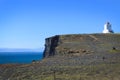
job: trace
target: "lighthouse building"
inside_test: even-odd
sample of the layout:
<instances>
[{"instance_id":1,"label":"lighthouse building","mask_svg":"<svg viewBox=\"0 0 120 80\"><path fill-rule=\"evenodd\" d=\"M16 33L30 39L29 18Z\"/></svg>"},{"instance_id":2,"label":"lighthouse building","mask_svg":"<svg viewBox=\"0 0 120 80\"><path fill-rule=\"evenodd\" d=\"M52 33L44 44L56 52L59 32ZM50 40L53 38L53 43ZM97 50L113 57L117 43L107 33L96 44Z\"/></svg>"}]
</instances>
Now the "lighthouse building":
<instances>
[{"instance_id":1,"label":"lighthouse building","mask_svg":"<svg viewBox=\"0 0 120 80\"><path fill-rule=\"evenodd\" d=\"M114 33L111 27L111 25L108 21L106 24L105 22L103 33Z\"/></svg>"}]
</instances>

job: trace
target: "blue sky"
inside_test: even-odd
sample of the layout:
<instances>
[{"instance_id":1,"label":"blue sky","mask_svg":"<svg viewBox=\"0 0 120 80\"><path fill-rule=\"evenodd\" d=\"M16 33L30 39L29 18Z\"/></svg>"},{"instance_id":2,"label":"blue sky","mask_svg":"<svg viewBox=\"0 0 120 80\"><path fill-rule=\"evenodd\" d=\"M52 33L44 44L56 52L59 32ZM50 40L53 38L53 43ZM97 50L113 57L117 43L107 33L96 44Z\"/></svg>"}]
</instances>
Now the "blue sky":
<instances>
[{"instance_id":1,"label":"blue sky","mask_svg":"<svg viewBox=\"0 0 120 80\"><path fill-rule=\"evenodd\" d=\"M44 42L45 38L56 35L63 34L74 34L93 33L101 33L103 29L103 26L106 21L110 21L110 22L112 25L112 29L117 33L119 33L120 31L120 0L0 0L0 48L25 48L36 49L43 48L44 46Z\"/></svg>"}]
</instances>

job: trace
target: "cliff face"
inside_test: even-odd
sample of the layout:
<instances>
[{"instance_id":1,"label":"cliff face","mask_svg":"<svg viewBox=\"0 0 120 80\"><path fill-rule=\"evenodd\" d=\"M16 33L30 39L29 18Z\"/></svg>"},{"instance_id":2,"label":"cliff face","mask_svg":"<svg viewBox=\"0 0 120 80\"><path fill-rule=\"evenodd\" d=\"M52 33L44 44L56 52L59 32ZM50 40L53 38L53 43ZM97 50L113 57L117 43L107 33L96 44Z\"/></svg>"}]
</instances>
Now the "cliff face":
<instances>
[{"instance_id":1,"label":"cliff face","mask_svg":"<svg viewBox=\"0 0 120 80\"><path fill-rule=\"evenodd\" d=\"M52 36L54 37L47 38L45 41L45 46L44 55L42 56L46 57L50 56L54 56L56 51L55 49L58 45L59 41L59 36Z\"/></svg>"},{"instance_id":2,"label":"cliff face","mask_svg":"<svg viewBox=\"0 0 120 80\"><path fill-rule=\"evenodd\" d=\"M110 53L114 53L112 52L116 53L120 52L119 49L120 51L120 34L72 34L70 35L59 35L48 38L46 38L45 47L44 53L44 57L47 57L57 55L69 55L67 54L71 55L71 54L75 56L77 56L85 54L94 54L99 53L97 54Z\"/></svg>"}]
</instances>

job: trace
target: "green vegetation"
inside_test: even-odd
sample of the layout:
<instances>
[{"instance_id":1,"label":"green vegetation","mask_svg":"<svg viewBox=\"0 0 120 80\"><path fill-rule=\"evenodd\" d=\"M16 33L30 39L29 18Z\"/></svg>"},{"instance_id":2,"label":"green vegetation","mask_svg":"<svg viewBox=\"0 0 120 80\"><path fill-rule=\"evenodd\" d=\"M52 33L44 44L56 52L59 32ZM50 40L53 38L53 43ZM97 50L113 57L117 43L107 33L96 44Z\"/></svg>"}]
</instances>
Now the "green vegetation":
<instances>
[{"instance_id":1,"label":"green vegetation","mask_svg":"<svg viewBox=\"0 0 120 80\"><path fill-rule=\"evenodd\" d=\"M111 50L108 52L113 53L120 53L120 50Z\"/></svg>"},{"instance_id":2,"label":"green vegetation","mask_svg":"<svg viewBox=\"0 0 120 80\"><path fill-rule=\"evenodd\" d=\"M120 78L120 64L116 63L117 64L107 64L101 63L103 64L93 65L89 65L73 66L39 66L39 69L38 66L36 70L36 66L39 65L41 64L22 65L17 67L13 69L10 70L15 71L15 72L11 73L13 74L9 76L9 80L119 80ZM2 75L6 76L8 75L4 73ZM9 71L10 69L5 70L7 71L7 70Z\"/></svg>"}]
</instances>

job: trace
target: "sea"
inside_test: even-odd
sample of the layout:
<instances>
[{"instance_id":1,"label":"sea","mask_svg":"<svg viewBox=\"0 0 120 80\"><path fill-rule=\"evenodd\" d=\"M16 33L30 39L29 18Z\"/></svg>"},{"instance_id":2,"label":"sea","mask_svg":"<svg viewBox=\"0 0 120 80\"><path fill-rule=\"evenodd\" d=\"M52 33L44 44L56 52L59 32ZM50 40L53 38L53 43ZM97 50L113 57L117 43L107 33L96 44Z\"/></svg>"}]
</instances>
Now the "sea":
<instances>
[{"instance_id":1,"label":"sea","mask_svg":"<svg viewBox=\"0 0 120 80\"><path fill-rule=\"evenodd\" d=\"M28 64L33 62L34 61L39 61L43 59L43 52L0 52L0 64Z\"/></svg>"}]
</instances>

